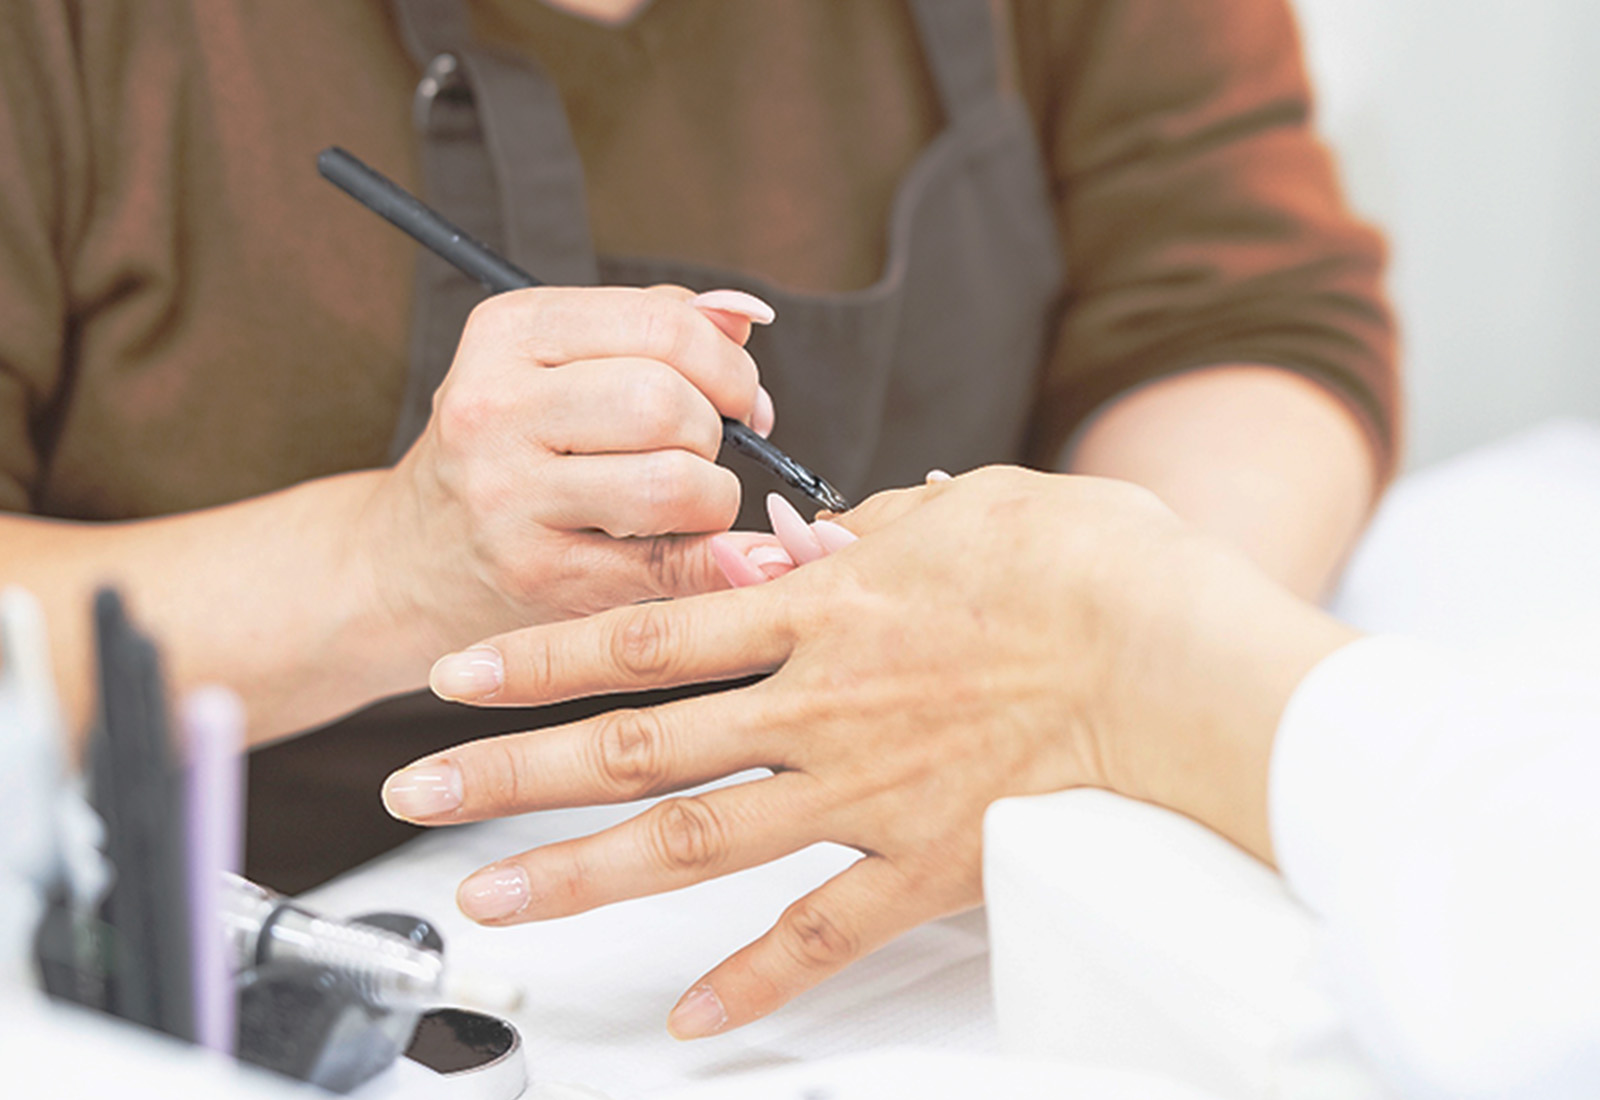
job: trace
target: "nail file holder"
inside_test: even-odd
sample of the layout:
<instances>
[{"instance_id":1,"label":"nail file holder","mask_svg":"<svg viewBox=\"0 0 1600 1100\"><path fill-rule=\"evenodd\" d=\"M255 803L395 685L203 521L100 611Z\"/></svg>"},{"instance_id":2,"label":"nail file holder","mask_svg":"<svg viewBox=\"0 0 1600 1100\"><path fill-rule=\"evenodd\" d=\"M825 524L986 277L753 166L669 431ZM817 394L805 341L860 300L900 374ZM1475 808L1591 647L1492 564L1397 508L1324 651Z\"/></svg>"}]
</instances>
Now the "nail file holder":
<instances>
[{"instance_id":1,"label":"nail file holder","mask_svg":"<svg viewBox=\"0 0 1600 1100\"><path fill-rule=\"evenodd\" d=\"M102 842L110 863L124 871L95 913L81 913L62 880L39 884L41 917L31 938L34 970L51 996L94 1008L185 1039L193 1039L193 1016L188 998L189 937L195 933L180 902L184 894L181 866L183 811L174 781L175 763L157 647L130 622L116 593L105 589L96 598L95 621L101 695L97 728L91 738L89 772L94 804L111 828L84 843L91 831L62 821L56 809L39 827L51 836L27 847L48 854L56 845L87 850ZM383 1007L372 1003L359 976L332 966L266 959L237 974L237 1058L336 1093L351 1093L409 1054L415 1055L403 1089L384 1093L393 1100L467 1096L489 1100L514 1100L527 1083L519 1034L507 1021L458 1008ZM0 676L0 721L20 728L23 723L17 669L41 664L18 652L20 612L7 604L5 617L7 654ZM407 914L373 913L352 921L399 935L442 954L443 941L429 922ZM43 640L29 637L28 644L42 650ZM45 798L30 821L53 802ZM43 778L49 767L31 769Z\"/></svg>"},{"instance_id":2,"label":"nail file holder","mask_svg":"<svg viewBox=\"0 0 1600 1100\"><path fill-rule=\"evenodd\" d=\"M238 1058L338 1093L347 1093L390 1066L407 1047L422 1015L421 1010L377 1007L367 1001L355 977L329 968L271 959L239 974ZM395 932L442 954L443 942L428 922L402 914L383 913L356 918L355 922Z\"/></svg>"}]
</instances>

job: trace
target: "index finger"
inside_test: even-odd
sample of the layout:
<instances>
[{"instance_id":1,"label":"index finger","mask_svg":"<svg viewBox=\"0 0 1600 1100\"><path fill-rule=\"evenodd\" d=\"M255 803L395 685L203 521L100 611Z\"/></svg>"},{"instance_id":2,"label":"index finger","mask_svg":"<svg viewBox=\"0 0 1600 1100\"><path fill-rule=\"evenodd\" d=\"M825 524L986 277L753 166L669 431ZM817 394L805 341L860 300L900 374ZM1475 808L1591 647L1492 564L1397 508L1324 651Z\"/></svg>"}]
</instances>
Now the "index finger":
<instances>
[{"instance_id":1,"label":"index finger","mask_svg":"<svg viewBox=\"0 0 1600 1100\"><path fill-rule=\"evenodd\" d=\"M430 674L430 686L441 698L482 705L538 705L591 695L688 685L769 672L783 664L793 650L795 634L790 603L782 591L775 599L771 585L618 608L591 617L513 631L439 660Z\"/></svg>"},{"instance_id":2,"label":"index finger","mask_svg":"<svg viewBox=\"0 0 1600 1100\"><path fill-rule=\"evenodd\" d=\"M674 367L704 393L721 414L749 422L754 411L759 376L753 358L709 317L676 292L619 287L583 288L543 287L504 293L485 300L472 312L462 342L485 340L507 345L522 356L550 368L577 361L618 357L655 359Z\"/></svg>"}]
</instances>

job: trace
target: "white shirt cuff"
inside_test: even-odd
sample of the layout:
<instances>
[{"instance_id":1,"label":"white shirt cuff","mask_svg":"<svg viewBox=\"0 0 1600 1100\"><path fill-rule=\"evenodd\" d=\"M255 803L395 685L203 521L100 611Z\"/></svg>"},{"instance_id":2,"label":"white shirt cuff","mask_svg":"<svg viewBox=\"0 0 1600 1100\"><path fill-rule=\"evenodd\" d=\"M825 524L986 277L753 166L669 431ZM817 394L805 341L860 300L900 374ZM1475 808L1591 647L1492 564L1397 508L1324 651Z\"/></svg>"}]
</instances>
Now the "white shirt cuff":
<instances>
[{"instance_id":1,"label":"white shirt cuff","mask_svg":"<svg viewBox=\"0 0 1600 1100\"><path fill-rule=\"evenodd\" d=\"M1277 863L1292 892L1314 912L1325 913L1329 902L1340 895L1348 858L1381 845L1394 798L1405 796L1391 788L1397 777L1412 774L1408 763L1438 734L1440 714L1462 693L1462 673L1437 650L1407 639L1380 636L1361 639L1329 655L1312 670L1295 691L1280 721L1271 763L1269 786L1269 821Z\"/></svg>"}]
</instances>

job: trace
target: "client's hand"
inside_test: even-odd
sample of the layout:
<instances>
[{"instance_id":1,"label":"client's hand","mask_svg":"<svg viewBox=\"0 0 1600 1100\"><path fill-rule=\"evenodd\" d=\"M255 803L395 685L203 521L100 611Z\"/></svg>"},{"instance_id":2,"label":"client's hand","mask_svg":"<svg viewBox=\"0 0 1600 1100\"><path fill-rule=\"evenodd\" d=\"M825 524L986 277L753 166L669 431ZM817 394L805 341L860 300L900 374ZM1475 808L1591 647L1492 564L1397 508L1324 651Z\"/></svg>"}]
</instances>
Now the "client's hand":
<instances>
[{"instance_id":1,"label":"client's hand","mask_svg":"<svg viewBox=\"0 0 1600 1100\"><path fill-rule=\"evenodd\" d=\"M919 489L879 495L840 521L862 538L769 583L509 634L440 662L434 684L484 683L466 702L545 703L574 696L773 673L755 686L461 746L392 775L384 793L392 813L429 825L671 793L752 767L771 767L772 777L661 802L631 821L587 838L547 846L492 865L463 884L458 900L474 919L501 924L556 917L753 866L822 840L854 846L865 858L789 908L770 932L712 970L675 1008L668 1025L683 1038L747 1024L910 927L980 902L981 819L997 798L1094 784L1188 811L1265 856L1266 757L1279 712L1302 674L1350 634L1268 582L1239 556L1188 531L1153 495L1121 483L993 469ZM463 661L478 670L476 680L452 672Z\"/></svg>"}]
</instances>

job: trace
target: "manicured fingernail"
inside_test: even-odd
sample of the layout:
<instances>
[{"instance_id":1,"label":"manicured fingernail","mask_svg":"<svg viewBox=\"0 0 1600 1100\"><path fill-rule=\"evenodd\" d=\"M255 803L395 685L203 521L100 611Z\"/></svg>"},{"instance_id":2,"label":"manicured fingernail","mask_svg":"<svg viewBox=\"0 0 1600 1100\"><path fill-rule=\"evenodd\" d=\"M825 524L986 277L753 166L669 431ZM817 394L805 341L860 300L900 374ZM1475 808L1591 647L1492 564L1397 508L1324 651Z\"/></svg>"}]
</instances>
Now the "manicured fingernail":
<instances>
[{"instance_id":1,"label":"manicured fingernail","mask_svg":"<svg viewBox=\"0 0 1600 1100\"><path fill-rule=\"evenodd\" d=\"M501 920L517 914L527 907L533 898L527 874L517 865L487 867L467 878L457 890L457 903L463 913L477 922Z\"/></svg>"},{"instance_id":2,"label":"manicured fingernail","mask_svg":"<svg viewBox=\"0 0 1600 1100\"><path fill-rule=\"evenodd\" d=\"M712 537L710 548L713 560L732 587L739 588L762 584L767 578L751 562L744 551L730 540L720 535Z\"/></svg>"},{"instance_id":3,"label":"manicured fingernail","mask_svg":"<svg viewBox=\"0 0 1600 1100\"><path fill-rule=\"evenodd\" d=\"M769 437L775 425L775 409L772 397L765 387L759 387L751 420L751 427L764 438Z\"/></svg>"},{"instance_id":4,"label":"manicured fingernail","mask_svg":"<svg viewBox=\"0 0 1600 1100\"><path fill-rule=\"evenodd\" d=\"M800 513L787 500L777 493L770 493L766 499L768 515L774 532L795 562L802 565L826 556L824 548Z\"/></svg>"},{"instance_id":5,"label":"manicured fingernail","mask_svg":"<svg viewBox=\"0 0 1600 1100\"><path fill-rule=\"evenodd\" d=\"M941 482L947 482L953 480L952 475L941 469L932 469L926 474L925 481L928 485Z\"/></svg>"},{"instance_id":6,"label":"manicured fingernail","mask_svg":"<svg viewBox=\"0 0 1600 1100\"><path fill-rule=\"evenodd\" d=\"M726 1025L728 1018L727 1013L716 993L707 983L694 988L681 999L671 1012L668 1019L668 1030L677 1039L693 1039L708 1036L719 1031Z\"/></svg>"},{"instance_id":7,"label":"manicured fingernail","mask_svg":"<svg viewBox=\"0 0 1600 1100\"><path fill-rule=\"evenodd\" d=\"M793 569L795 563L788 553L780 546L759 545L754 547L745 555L746 559L750 564L758 569L768 566L780 566Z\"/></svg>"},{"instance_id":8,"label":"manicured fingernail","mask_svg":"<svg viewBox=\"0 0 1600 1100\"><path fill-rule=\"evenodd\" d=\"M826 552L830 554L838 551L858 540L858 536L838 523L826 520L818 520L810 526Z\"/></svg>"},{"instance_id":9,"label":"manicured fingernail","mask_svg":"<svg viewBox=\"0 0 1600 1100\"><path fill-rule=\"evenodd\" d=\"M385 782L382 791L383 804L391 815L402 820L425 820L446 814L458 808L463 800L461 773L448 760L409 767L391 774Z\"/></svg>"},{"instance_id":10,"label":"manicured fingernail","mask_svg":"<svg viewBox=\"0 0 1600 1100\"><path fill-rule=\"evenodd\" d=\"M491 699L504 685L504 668L502 655L495 647L488 645L475 645L463 651L447 655L435 663L430 673L429 684L434 693L444 699L470 702Z\"/></svg>"},{"instance_id":11,"label":"manicured fingernail","mask_svg":"<svg viewBox=\"0 0 1600 1100\"><path fill-rule=\"evenodd\" d=\"M727 289L720 289L698 294L689 303L697 308L721 310L745 316L755 324L770 324L775 320L776 314L772 306L756 296L742 291Z\"/></svg>"}]
</instances>

